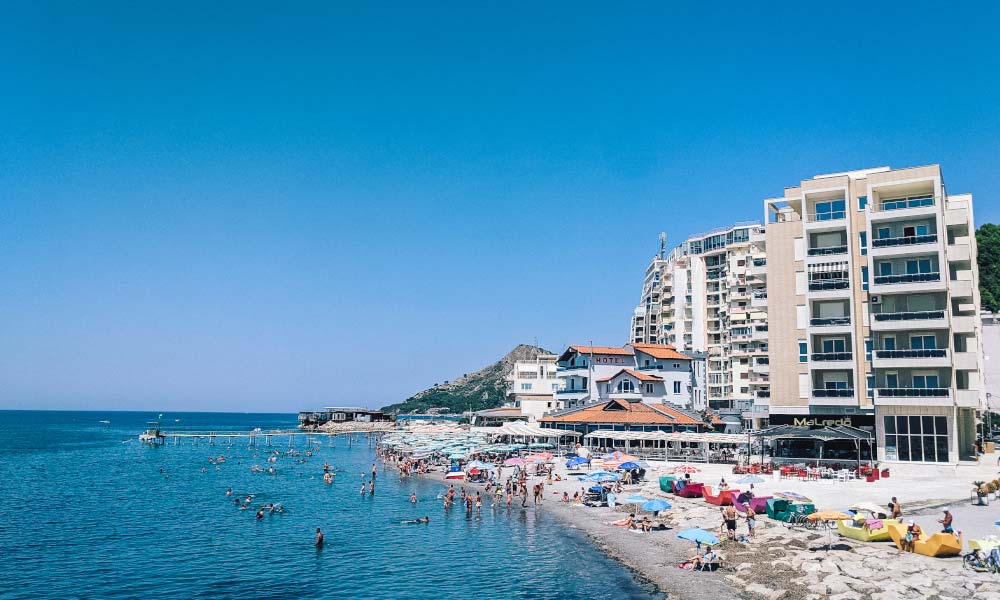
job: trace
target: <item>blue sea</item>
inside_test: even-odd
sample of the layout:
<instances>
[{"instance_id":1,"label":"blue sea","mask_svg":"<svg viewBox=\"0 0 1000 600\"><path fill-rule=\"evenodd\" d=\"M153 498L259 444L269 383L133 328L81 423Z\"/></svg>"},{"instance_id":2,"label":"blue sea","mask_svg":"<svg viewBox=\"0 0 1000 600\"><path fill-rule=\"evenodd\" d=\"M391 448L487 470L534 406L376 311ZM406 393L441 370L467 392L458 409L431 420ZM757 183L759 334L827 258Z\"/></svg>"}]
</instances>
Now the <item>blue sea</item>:
<instances>
[{"instance_id":1,"label":"blue sea","mask_svg":"<svg viewBox=\"0 0 1000 600\"><path fill-rule=\"evenodd\" d=\"M638 582L630 572L592 547L586 540L544 512L517 508L469 517L461 510L445 511L436 496L446 488L442 482L413 478L401 482L395 472L380 469L374 497L358 494L363 474L369 474L375 455L364 436L327 442L308 460L303 438L294 446L303 456L278 458L275 474L250 472L254 463L266 468L269 450L289 448L285 438L273 447L249 447L247 441L151 446L136 441L147 420L157 417L149 413L0 411L0 598L331 598L335 597L380 598L653 598L656 591ZM265 414L179 413L163 415L164 430L248 431L254 428L289 429L296 425L295 415ZM281 503L286 511L257 520L253 510L240 511L225 493L229 487L239 496L254 495L254 507L267 502ZM322 482L324 461L339 471L332 486ZM316 526L325 532L325 548L318 551L313 546ZM402 525L399 521L429 515L430 525ZM224 464L209 464L209 456L226 456ZM415 507L408 501L411 491L421 500Z\"/></svg>"}]
</instances>

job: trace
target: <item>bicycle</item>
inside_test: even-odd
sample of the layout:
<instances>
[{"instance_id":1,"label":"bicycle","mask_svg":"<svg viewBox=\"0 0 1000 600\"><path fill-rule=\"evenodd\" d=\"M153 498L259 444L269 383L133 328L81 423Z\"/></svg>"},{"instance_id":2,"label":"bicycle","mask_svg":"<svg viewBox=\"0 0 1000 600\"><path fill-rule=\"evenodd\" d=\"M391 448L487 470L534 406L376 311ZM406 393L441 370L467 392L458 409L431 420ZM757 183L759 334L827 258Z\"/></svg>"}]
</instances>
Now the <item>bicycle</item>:
<instances>
[{"instance_id":1,"label":"bicycle","mask_svg":"<svg viewBox=\"0 0 1000 600\"><path fill-rule=\"evenodd\" d=\"M963 555L963 568L978 571L984 569L991 573L996 573L1000 572L1000 563L999 565L991 554L983 554L979 549L975 549Z\"/></svg>"}]
</instances>

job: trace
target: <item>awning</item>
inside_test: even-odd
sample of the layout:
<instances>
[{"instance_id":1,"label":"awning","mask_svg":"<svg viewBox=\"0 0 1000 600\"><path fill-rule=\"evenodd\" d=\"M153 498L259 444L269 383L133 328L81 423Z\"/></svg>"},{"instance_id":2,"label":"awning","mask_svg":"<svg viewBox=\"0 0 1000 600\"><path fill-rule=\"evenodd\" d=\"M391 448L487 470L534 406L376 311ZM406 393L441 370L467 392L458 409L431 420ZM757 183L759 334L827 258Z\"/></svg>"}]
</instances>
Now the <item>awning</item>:
<instances>
[{"instance_id":1,"label":"awning","mask_svg":"<svg viewBox=\"0 0 1000 600\"><path fill-rule=\"evenodd\" d=\"M629 441L633 440L668 441L679 441L683 442L743 444L747 443L747 436L739 434L711 433L682 432L642 431L596 430L586 435L583 439L609 439Z\"/></svg>"},{"instance_id":2,"label":"awning","mask_svg":"<svg viewBox=\"0 0 1000 600\"><path fill-rule=\"evenodd\" d=\"M473 427L471 431L474 433L482 433L493 436L510 436L540 438L557 438L565 436L578 436L582 434L574 431L546 428L542 428L522 422L509 422L497 427Z\"/></svg>"},{"instance_id":3,"label":"awning","mask_svg":"<svg viewBox=\"0 0 1000 600\"><path fill-rule=\"evenodd\" d=\"M871 432L848 426L832 426L815 429L811 429L807 427L791 426L777 426L754 433L753 436L774 439L794 439L841 440L856 440L873 441L874 436Z\"/></svg>"}]
</instances>

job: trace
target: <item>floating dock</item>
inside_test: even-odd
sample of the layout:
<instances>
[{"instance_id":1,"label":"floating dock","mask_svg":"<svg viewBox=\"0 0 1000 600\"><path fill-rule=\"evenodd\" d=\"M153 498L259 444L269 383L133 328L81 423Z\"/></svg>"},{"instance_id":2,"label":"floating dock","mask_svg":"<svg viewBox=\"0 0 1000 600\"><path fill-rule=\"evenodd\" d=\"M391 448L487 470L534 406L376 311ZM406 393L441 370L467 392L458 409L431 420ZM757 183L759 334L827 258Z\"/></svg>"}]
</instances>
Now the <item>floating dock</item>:
<instances>
[{"instance_id":1,"label":"floating dock","mask_svg":"<svg viewBox=\"0 0 1000 600\"><path fill-rule=\"evenodd\" d=\"M163 444L179 445L186 440L198 445L204 441L209 445L223 444L231 446L238 441L246 440L248 446L274 446L278 445L294 447L299 440L303 440L306 447L324 441L333 444L338 436L348 437L348 445L352 445L356 436L365 436L370 446L377 442L379 437L388 431L367 429L318 431L314 430L265 430L244 432L226 431L201 431L159 432Z\"/></svg>"}]
</instances>

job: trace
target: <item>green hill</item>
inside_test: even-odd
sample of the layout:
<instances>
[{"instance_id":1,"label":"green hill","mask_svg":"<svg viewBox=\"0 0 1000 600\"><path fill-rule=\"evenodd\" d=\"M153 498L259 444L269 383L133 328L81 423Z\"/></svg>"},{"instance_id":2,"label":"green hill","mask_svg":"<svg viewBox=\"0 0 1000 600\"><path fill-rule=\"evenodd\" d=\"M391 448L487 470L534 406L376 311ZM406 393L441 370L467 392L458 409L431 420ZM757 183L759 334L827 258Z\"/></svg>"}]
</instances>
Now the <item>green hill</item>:
<instances>
[{"instance_id":1,"label":"green hill","mask_svg":"<svg viewBox=\"0 0 1000 600\"><path fill-rule=\"evenodd\" d=\"M474 411L501 406L505 399L508 383L507 378L512 372L515 361L535 359L539 354L550 354L545 350L535 346L522 344L516 347L498 361L478 371L420 392L402 402L383 407L384 411L397 414L424 413L431 409L437 409L443 413L461 413L470 409Z\"/></svg>"}]
</instances>

